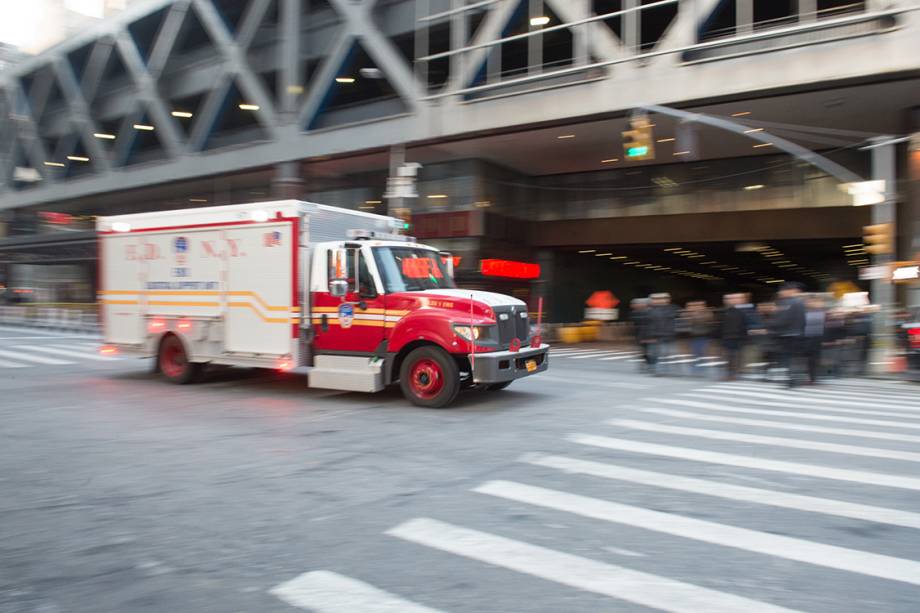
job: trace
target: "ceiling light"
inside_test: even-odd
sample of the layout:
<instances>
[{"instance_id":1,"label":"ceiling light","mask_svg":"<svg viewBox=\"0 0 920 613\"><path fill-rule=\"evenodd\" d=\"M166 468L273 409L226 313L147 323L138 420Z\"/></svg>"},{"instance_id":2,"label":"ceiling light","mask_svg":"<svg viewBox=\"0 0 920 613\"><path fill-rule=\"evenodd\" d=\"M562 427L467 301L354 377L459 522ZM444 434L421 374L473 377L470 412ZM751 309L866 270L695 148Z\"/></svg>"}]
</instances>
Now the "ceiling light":
<instances>
[{"instance_id":1,"label":"ceiling light","mask_svg":"<svg viewBox=\"0 0 920 613\"><path fill-rule=\"evenodd\" d=\"M597 251L593 249L589 249L587 250L581 250L577 253L583 254L587 254L594 253Z\"/></svg>"},{"instance_id":2,"label":"ceiling light","mask_svg":"<svg viewBox=\"0 0 920 613\"><path fill-rule=\"evenodd\" d=\"M687 257L690 259L695 259L707 257L704 255L700 254L696 254L694 255L688 255Z\"/></svg>"},{"instance_id":3,"label":"ceiling light","mask_svg":"<svg viewBox=\"0 0 920 613\"><path fill-rule=\"evenodd\" d=\"M573 139L577 136L574 134L565 134L563 135L559 135L558 134L557 139Z\"/></svg>"},{"instance_id":4,"label":"ceiling light","mask_svg":"<svg viewBox=\"0 0 920 613\"><path fill-rule=\"evenodd\" d=\"M46 166L53 167L65 167L64 163L49 161L44 161L44 165Z\"/></svg>"},{"instance_id":5,"label":"ceiling light","mask_svg":"<svg viewBox=\"0 0 920 613\"><path fill-rule=\"evenodd\" d=\"M613 163L617 162L620 160L617 158L611 158L613 159L609 159L603 160L601 162L602 164Z\"/></svg>"},{"instance_id":6,"label":"ceiling light","mask_svg":"<svg viewBox=\"0 0 920 613\"><path fill-rule=\"evenodd\" d=\"M380 200L367 200L366 199L365 204L372 205L377 205L382 204L382 201Z\"/></svg>"},{"instance_id":7,"label":"ceiling light","mask_svg":"<svg viewBox=\"0 0 920 613\"><path fill-rule=\"evenodd\" d=\"M667 248L663 250L666 252L678 252L683 250L683 248L681 247L676 247L672 248Z\"/></svg>"},{"instance_id":8,"label":"ceiling light","mask_svg":"<svg viewBox=\"0 0 920 613\"><path fill-rule=\"evenodd\" d=\"M478 202L474 202L474 207L479 208L487 208L491 206L491 202L489 201L476 201Z\"/></svg>"},{"instance_id":9,"label":"ceiling light","mask_svg":"<svg viewBox=\"0 0 920 613\"><path fill-rule=\"evenodd\" d=\"M662 143L673 142L677 139L674 138L661 138L663 139L659 139L655 142L659 143Z\"/></svg>"},{"instance_id":10,"label":"ceiling light","mask_svg":"<svg viewBox=\"0 0 920 613\"><path fill-rule=\"evenodd\" d=\"M749 129L744 131L744 134L758 133L764 131L764 128L752 128L754 129Z\"/></svg>"},{"instance_id":11,"label":"ceiling light","mask_svg":"<svg viewBox=\"0 0 920 613\"><path fill-rule=\"evenodd\" d=\"M538 27L546 25L550 22L550 17L546 16L537 16L531 18L529 22L531 26Z\"/></svg>"},{"instance_id":12,"label":"ceiling light","mask_svg":"<svg viewBox=\"0 0 920 613\"><path fill-rule=\"evenodd\" d=\"M94 133L93 136L99 139L111 140L115 140L116 136L114 134L102 133Z\"/></svg>"},{"instance_id":13,"label":"ceiling light","mask_svg":"<svg viewBox=\"0 0 920 613\"><path fill-rule=\"evenodd\" d=\"M426 197L429 199L444 199L448 198L448 195L444 194L430 194Z\"/></svg>"},{"instance_id":14,"label":"ceiling light","mask_svg":"<svg viewBox=\"0 0 920 613\"><path fill-rule=\"evenodd\" d=\"M678 156L689 155L690 153L690 151L679 151L673 153L673 156Z\"/></svg>"},{"instance_id":15,"label":"ceiling light","mask_svg":"<svg viewBox=\"0 0 920 613\"><path fill-rule=\"evenodd\" d=\"M144 131L151 131L155 130L155 127L151 125L143 124L133 124L133 128L137 130Z\"/></svg>"},{"instance_id":16,"label":"ceiling light","mask_svg":"<svg viewBox=\"0 0 920 613\"><path fill-rule=\"evenodd\" d=\"M597 257L601 257L612 256L613 254L609 252L605 252L607 253L598 253L594 256Z\"/></svg>"},{"instance_id":17,"label":"ceiling light","mask_svg":"<svg viewBox=\"0 0 920 613\"><path fill-rule=\"evenodd\" d=\"M754 145L753 148L762 148L769 147L773 146L773 143L762 143L760 144Z\"/></svg>"},{"instance_id":18,"label":"ceiling light","mask_svg":"<svg viewBox=\"0 0 920 613\"><path fill-rule=\"evenodd\" d=\"M844 245L843 248L846 249L853 248L857 248L857 247L861 248L865 246L863 243L858 243L860 244Z\"/></svg>"},{"instance_id":19,"label":"ceiling light","mask_svg":"<svg viewBox=\"0 0 920 613\"><path fill-rule=\"evenodd\" d=\"M194 116L191 112L181 111L172 111L171 114L173 117L182 118L190 118Z\"/></svg>"},{"instance_id":20,"label":"ceiling light","mask_svg":"<svg viewBox=\"0 0 920 613\"><path fill-rule=\"evenodd\" d=\"M255 104L249 104L245 103L243 104L239 104L238 107L240 110L251 111L256 111L260 110L260 106Z\"/></svg>"},{"instance_id":21,"label":"ceiling light","mask_svg":"<svg viewBox=\"0 0 920 613\"><path fill-rule=\"evenodd\" d=\"M343 84L351 84L355 83L356 79L353 77L338 77L335 79L336 83Z\"/></svg>"},{"instance_id":22,"label":"ceiling light","mask_svg":"<svg viewBox=\"0 0 920 613\"><path fill-rule=\"evenodd\" d=\"M90 158L89 157L73 155L70 155L66 157L68 160L82 162L89 162Z\"/></svg>"},{"instance_id":23,"label":"ceiling light","mask_svg":"<svg viewBox=\"0 0 920 613\"><path fill-rule=\"evenodd\" d=\"M749 185L744 187L745 192L746 191L753 191L762 189L766 186L762 184L755 184L753 185Z\"/></svg>"},{"instance_id":24,"label":"ceiling light","mask_svg":"<svg viewBox=\"0 0 920 613\"><path fill-rule=\"evenodd\" d=\"M209 201L205 198L189 198L189 202L194 203L206 203Z\"/></svg>"},{"instance_id":25,"label":"ceiling light","mask_svg":"<svg viewBox=\"0 0 920 613\"><path fill-rule=\"evenodd\" d=\"M612 260L621 260L628 259L628 257L626 256L616 256L609 258Z\"/></svg>"},{"instance_id":26,"label":"ceiling light","mask_svg":"<svg viewBox=\"0 0 920 613\"><path fill-rule=\"evenodd\" d=\"M743 111L745 112L740 112L732 113L731 117L737 117L748 116L752 114L750 111Z\"/></svg>"}]
</instances>

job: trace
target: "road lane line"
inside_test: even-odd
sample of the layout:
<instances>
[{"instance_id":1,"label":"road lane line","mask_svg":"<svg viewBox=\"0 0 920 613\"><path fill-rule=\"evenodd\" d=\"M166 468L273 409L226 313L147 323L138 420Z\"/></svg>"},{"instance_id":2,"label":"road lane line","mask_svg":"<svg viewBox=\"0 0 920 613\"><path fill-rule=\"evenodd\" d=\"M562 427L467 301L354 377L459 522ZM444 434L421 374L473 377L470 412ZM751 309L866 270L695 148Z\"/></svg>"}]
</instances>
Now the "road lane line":
<instances>
[{"instance_id":1,"label":"road lane line","mask_svg":"<svg viewBox=\"0 0 920 613\"><path fill-rule=\"evenodd\" d=\"M358 580L329 571L311 571L271 588L269 592L290 605L322 613L439 613L437 610L405 600L388 592Z\"/></svg>"},{"instance_id":2,"label":"road lane line","mask_svg":"<svg viewBox=\"0 0 920 613\"><path fill-rule=\"evenodd\" d=\"M625 525L684 538L833 569L846 571L920 586L920 562L744 528L612 502L595 498L510 481L490 481L473 489L473 491L514 501L566 512L589 518Z\"/></svg>"},{"instance_id":3,"label":"road lane line","mask_svg":"<svg viewBox=\"0 0 920 613\"><path fill-rule=\"evenodd\" d=\"M0 357L8 358L10 359L49 365L60 365L73 364L73 362L49 358L42 356L35 356L29 355L23 352L15 352L3 350L0 350Z\"/></svg>"},{"instance_id":4,"label":"road lane line","mask_svg":"<svg viewBox=\"0 0 920 613\"><path fill-rule=\"evenodd\" d=\"M617 351L607 351L603 352L599 352L595 354L588 355L570 356L563 356L566 357L571 357L571 359L582 359L597 358L601 358L605 356L623 356L625 352Z\"/></svg>"},{"instance_id":5,"label":"road lane line","mask_svg":"<svg viewBox=\"0 0 920 613\"><path fill-rule=\"evenodd\" d=\"M628 353L621 355L615 356L602 358L598 361L617 361L635 358L635 357L639 355L638 353Z\"/></svg>"},{"instance_id":6,"label":"road lane line","mask_svg":"<svg viewBox=\"0 0 920 613\"><path fill-rule=\"evenodd\" d=\"M11 362L4 361L0 361L0 368L26 368L30 366L30 365Z\"/></svg>"},{"instance_id":7,"label":"road lane line","mask_svg":"<svg viewBox=\"0 0 920 613\"><path fill-rule=\"evenodd\" d=\"M416 518L388 530L387 534L404 540L568 586L656 609L677 613L739 613L777 613L791 610L758 601L570 554L476 530L465 528L428 518Z\"/></svg>"},{"instance_id":8,"label":"road lane line","mask_svg":"<svg viewBox=\"0 0 920 613\"><path fill-rule=\"evenodd\" d=\"M741 442L754 444L866 457L890 459L908 462L920 462L920 453L807 440L749 434L731 431L702 429L625 419L609 419L606 423L612 426L629 428L649 432L672 434L724 441Z\"/></svg>"},{"instance_id":9,"label":"road lane line","mask_svg":"<svg viewBox=\"0 0 920 613\"><path fill-rule=\"evenodd\" d=\"M784 395L780 393L772 393L756 392L718 387L712 387L702 390L707 393L724 394L738 396L760 398L776 401L800 401L810 403L828 405L833 405L834 410L839 410L837 405L864 407L868 409L872 408L899 409L905 410L905 407L901 406L882 403L858 400L853 401L814 397L809 397L805 398L794 394Z\"/></svg>"},{"instance_id":10,"label":"road lane line","mask_svg":"<svg viewBox=\"0 0 920 613\"><path fill-rule=\"evenodd\" d=\"M753 399L737 399L692 392L681 394L687 397L718 401L722 403L733 401L749 405L784 408L803 409L808 409L816 413L805 413L773 410L760 413L801 417L809 419L850 422L920 429L920 423L869 419L865 417L857 418L848 417L848 415L872 416L876 415L912 419L916 419L914 415L900 413L880 411L861 411L849 409L835 409L823 407L814 407L802 404L794 404L770 401L764 401ZM705 408L721 407L716 410L735 410L731 404L727 406L723 404ZM661 399L654 401L674 404L681 404L678 399ZM829 413L843 413L846 415L835 415Z\"/></svg>"},{"instance_id":11,"label":"road lane line","mask_svg":"<svg viewBox=\"0 0 920 613\"><path fill-rule=\"evenodd\" d=\"M609 449L690 460L694 461L792 474L902 489L920 491L920 478L857 470L844 469L757 457L739 455L637 441L585 434L572 434L567 436L567 440L579 444Z\"/></svg>"},{"instance_id":12,"label":"road lane line","mask_svg":"<svg viewBox=\"0 0 920 613\"><path fill-rule=\"evenodd\" d=\"M99 361L116 361L117 358L106 357L87 352L79 352L67 349L63 349L56 346L38 347L40 346L17 346L14 348L26 351L36 351L69 357Z\"/></svg>"},{"instance_id":13,"label":"road lane line","mask_svg":"<svg viewBox=\"0 0 920 613\"><path fill-rule=\"evenodd\" d=\"M899 395L894 396L886 392L879 391L873 392L855 392L830 389L822 387L818 389L805 389L787 390L782 393L787 396L808 400L815 397L845 400L849 399L873 402L880 400L897 406L920 410L920 400ZM747 385L733 385L729 386L719 387L714 389L734 390L760 392L773 392L769 388L765 389L763 386Z\"/></svg>"},{"instance_id":14,"label":"road lane line","mask_svg":"<svg viewBox=\"0 0 920 613\"><path fill-rule=\"evenodd\" d=\"M529 454L518 460L529 464L557 469L568 473L581 474L661 488L717 497L737 501L842 517L853 519L920 529L920 514L912 512L765 489L729 484L715 481L644 470L562 456Z\"/></svg>"},{"instance_id":15,"label":"road lane line","mask_svg":"<svg viewBox=\"0 0 920 613\"><path fill-rule=\"evenodd\" d=\"M710 415L670 409L644 408L642 412L686 419L743 425L796 431L809 432L885 440L920 443L920 436L913 435L854 429L838 428L754 419L741 418L718 415Z\"/></svg>"}]
</instances>

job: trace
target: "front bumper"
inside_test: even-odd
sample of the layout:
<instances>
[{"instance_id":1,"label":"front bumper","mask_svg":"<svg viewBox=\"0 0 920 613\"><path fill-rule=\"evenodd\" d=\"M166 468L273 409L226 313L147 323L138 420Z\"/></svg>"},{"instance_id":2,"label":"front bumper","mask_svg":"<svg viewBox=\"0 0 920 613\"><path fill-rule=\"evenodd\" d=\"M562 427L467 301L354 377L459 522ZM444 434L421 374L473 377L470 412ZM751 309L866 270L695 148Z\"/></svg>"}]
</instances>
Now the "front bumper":
<instances>
[{"instance_id":1,"label":"front bumper","mask_svg":"<svg viewBox=\"0 0 920 613\"><path fill-rule=\"evenodd\" d=\"M473 356L473 382L479 384L502 383L546 371L548 367L548 344L543 344L538 348L526 347L517 352L505 351L478 353ZM533 360L536 364L536 368L528 371L527 362Z\"/></svg>"}]
</instances>

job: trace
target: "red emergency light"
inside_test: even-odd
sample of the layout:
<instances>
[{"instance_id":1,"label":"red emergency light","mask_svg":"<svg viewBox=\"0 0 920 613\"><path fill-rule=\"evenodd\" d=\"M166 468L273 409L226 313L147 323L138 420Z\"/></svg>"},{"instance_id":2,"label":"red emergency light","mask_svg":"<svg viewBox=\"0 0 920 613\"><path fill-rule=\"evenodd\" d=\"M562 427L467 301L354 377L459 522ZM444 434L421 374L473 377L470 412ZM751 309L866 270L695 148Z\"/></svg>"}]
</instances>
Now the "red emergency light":
<instances>
[{"instance_id":1,"label":"red emergency light","mask_svg":"<svg viewBox=\"0 0 920 613\"><path fill-rule=\"evenodd\" d=\"M541 270L539 264L497 259L485 259L481 261L481 272L483 276L508 278L517 279L536 279L540 277Z\"/></svg>"}]
</instances>

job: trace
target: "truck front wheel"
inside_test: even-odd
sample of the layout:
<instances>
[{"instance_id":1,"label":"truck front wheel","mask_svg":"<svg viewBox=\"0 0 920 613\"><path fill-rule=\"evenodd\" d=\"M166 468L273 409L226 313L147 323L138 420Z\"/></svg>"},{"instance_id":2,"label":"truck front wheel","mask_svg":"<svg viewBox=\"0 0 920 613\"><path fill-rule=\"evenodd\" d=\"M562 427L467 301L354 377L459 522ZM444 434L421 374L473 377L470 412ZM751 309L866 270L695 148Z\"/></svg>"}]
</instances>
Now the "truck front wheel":
<instances>
[{"instance_id":1,"label":"truck front wheel","mask_svg":"<svg viewBox=\"0 0 920 613\"><path fill-rule=\"evenodd\" d=\"M441 408L450 404L458 394L460 387L460 378L458 366L448 353L437 347L427 346L414 349L404 360L400 369L400 386L405 397L415 405L431 408Z\"/></svg>"},{"instance_id":2,"label":"truck front wheel","mask_svg":"<svg viewBox=\"0 0 920 613\"><path fill-rule=\"evenodd\" d=\"M184 384L192 382L201 371L202 364L189 362L184 345L179 337L171 334L164 338L161 343L157 358L158 369L168 381L178 384Z\"/></svg>"}]
</instances>

